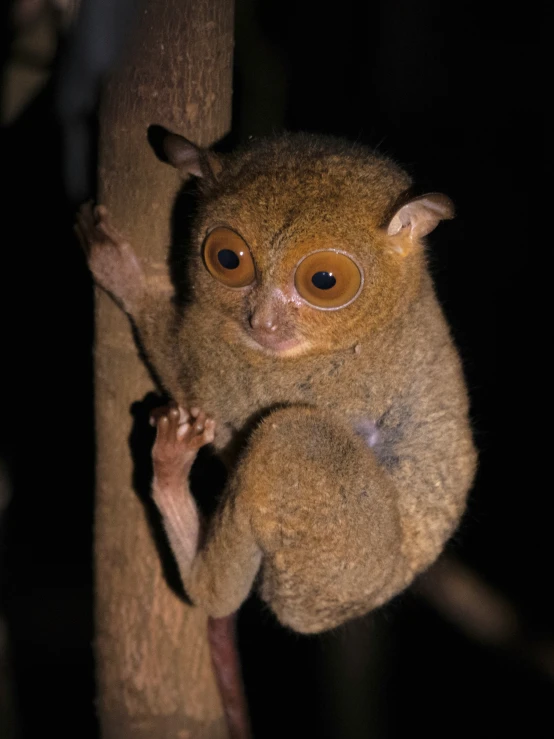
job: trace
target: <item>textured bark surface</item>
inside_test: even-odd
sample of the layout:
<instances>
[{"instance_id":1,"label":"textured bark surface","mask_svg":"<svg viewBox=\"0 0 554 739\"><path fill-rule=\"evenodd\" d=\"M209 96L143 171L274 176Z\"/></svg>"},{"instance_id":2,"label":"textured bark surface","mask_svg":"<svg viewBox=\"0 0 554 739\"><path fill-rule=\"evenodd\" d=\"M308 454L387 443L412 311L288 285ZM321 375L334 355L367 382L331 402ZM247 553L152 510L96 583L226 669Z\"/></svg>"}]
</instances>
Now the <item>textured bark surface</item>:
<instances>
[{"instance_id":1,"label":"textured bark surface","mask_svg":"<svg viewBox=\"0 0 554 739\"><path fill-rule=\"evenodd\" d=\"M138 356L127 319L105 295L98 292L96 304L96 352L97 490L95 548L96 570L96 644L99 715L103 739L138 737L214 739L227 736L208 652L205 616L183 603L167 585L143 507L133 488L133 465L128 441L132 426L131 405L152 389L152 382ZM233 0L147 0L137 14L137 23L130 36L130 44L108 84L101 112L99 201L107 205L118 228L128 236L145 265L148 276L154 279L164 271L170 238L170 213L180 181L174 171L157 160L147 142L147 126L158 123L203 145L211 144L227 131L230 123L233 27Z\"/></svg>"}]
</instances>

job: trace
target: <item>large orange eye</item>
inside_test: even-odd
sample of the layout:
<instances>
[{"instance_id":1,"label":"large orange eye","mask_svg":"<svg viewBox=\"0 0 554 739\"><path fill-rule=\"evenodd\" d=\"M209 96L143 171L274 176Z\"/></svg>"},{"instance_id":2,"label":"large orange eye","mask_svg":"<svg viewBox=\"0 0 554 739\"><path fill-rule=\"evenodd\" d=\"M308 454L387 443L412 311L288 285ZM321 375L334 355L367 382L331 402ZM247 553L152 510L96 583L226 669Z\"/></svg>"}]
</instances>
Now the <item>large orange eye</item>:
<instances>
[{"instance_id":1,"label":"large orange eye","mask_svg":"<svg viewBox=\"0 0 554 739\"><path fill-rule=\"evenodd\" d=\"M343 307L356 298L362 287L362 274L359 268L353 260L344 254L332 251L323 251L310 254L301 261L297 268L295 276L295 285L298 292L305 301L315 307L322 309L335 309Z\"/></svg>"},{"instance_id":2,"label":"large orange eye","mask_svg":"<svg viewBox=\"0 0 554 739\"><path fill-rule=\"evenodd\" d=\"M255 278L255 269L253 260L248 247L242 238L232 230L225 228L216 228L206 238L203 248L203 258L205 265L212 276L229 288L240 288L251 284Z\"/></svg>"}]
</instances>

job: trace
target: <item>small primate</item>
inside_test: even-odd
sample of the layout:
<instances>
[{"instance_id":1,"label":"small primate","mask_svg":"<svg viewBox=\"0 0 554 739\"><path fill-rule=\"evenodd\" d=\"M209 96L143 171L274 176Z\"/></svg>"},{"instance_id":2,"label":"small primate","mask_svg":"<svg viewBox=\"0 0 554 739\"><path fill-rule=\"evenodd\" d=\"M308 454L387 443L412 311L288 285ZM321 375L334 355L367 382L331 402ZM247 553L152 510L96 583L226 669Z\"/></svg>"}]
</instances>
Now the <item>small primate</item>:
<instances>
[{"instance_id":1,"label":"small primate","mask_svg":"<svg viewBox=\"0 0 554 739\"><path fill-rule=\"evenodd\" d=\"M282 624L301 633L321 632L374 609L398 593L435 560L460 519L475 470L476 456L468 419L468 401L461 367L426 266L424 237L442 220L454 217L452 202L438 192L412 197L410 177L390 160L363 147L327 137L292 133L256 141L232 155L219 156L170 133L163 144L169 161L185 175L200 178L199 202L187 263L189 294L185 304L151 288L129 243L112 227L106 207L83 206L76 226L95 279L132 319L149 360L176 404L156 414L157 435L153 450L153 491L187 594L213 618L229 617L241 606L257 578L261 596ZM226 463L229 478L218 508L203 530L187 479L199 448L209 442ZM232 735L243 736L240 721L230 718Z\"/></svg>"}]
</instances>

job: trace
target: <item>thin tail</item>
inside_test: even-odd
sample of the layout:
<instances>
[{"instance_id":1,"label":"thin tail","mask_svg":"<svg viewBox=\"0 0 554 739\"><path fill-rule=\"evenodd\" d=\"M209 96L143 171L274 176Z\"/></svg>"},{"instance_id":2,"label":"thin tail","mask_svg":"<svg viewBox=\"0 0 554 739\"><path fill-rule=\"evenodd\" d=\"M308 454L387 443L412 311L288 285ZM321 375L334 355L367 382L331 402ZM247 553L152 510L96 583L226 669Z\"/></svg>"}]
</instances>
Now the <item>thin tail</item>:
<instances>
[{"instance_id":1,"label":"thin tail","mask_svg":"<svg viewBox=\"0 0 554 739\"><path fill-rule=\"evenodd\" d=\"M243 684L241 667L236 636L236 611L230 615L222 618L208 618L208 639L210 646L212 662L228 726L230 739L252 739L248 708Z\"/></svg>"}]
</instances>

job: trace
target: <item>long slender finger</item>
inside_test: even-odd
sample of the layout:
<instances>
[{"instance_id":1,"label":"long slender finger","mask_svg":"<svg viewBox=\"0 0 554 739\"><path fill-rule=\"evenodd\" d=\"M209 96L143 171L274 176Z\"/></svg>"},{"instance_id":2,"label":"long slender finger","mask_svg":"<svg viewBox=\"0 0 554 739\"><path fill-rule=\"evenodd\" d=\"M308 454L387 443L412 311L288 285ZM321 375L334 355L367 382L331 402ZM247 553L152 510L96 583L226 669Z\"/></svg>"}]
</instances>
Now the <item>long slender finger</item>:
<instances>
[{"instance_id":1,"label":"long slender finger","mask_svg":"<svg viewBox=\"0 0 554 739\"><path fill-rule=\"evenodd\" d=\"M197 415L195 419L193 427L195 432L199 434L203 432L205 427L206 418L206 414L204 411L200 411Z\"/></svg>"},{"instance_id":2,"label":"long slender finger","mask_svg":"<svg viewBox=\"0 0 554 739\"><path fill-rule=\"evenodd\" d=\"M178 406L179 414L180 414L179 418L179 422L182 424L188 422L190 418L190 415L187 410L182 407L183 406Z\"/></svg>"},{"instance_id":3,"label":"long slender finger","mask_svg":"<svg viewBox=\"0 0 554 739\"><path fill-rule=\"evenodd\" d=\"M157 430L156 439L163 443L166 442L169 435L169 431L170 425L168 417L164 415L159 418L156 426Z\"/></svg>"},{"instance_id":4,"label":"long slender finger","mask_svg":"<svg viewBox=\"0 0 554 739\"><path fill-rule=\"evenodd\" d=\"M178 431L180 414L179 410L177 406L173 406L168 410L167 416L169 423L169 432L171 436L176 436Z\"/></svg>"},{"instance_id":5,"label":"long slender finger","mask_svg":"<svg viewBox=\"0 0 554 739\"><path fill-rule=\"evenodd\" d=\"M205 443L210 443L214 441L215 435L215 422L212 418L207 418L205 422L204 435Z\"/></svg>"}]
</instances>

